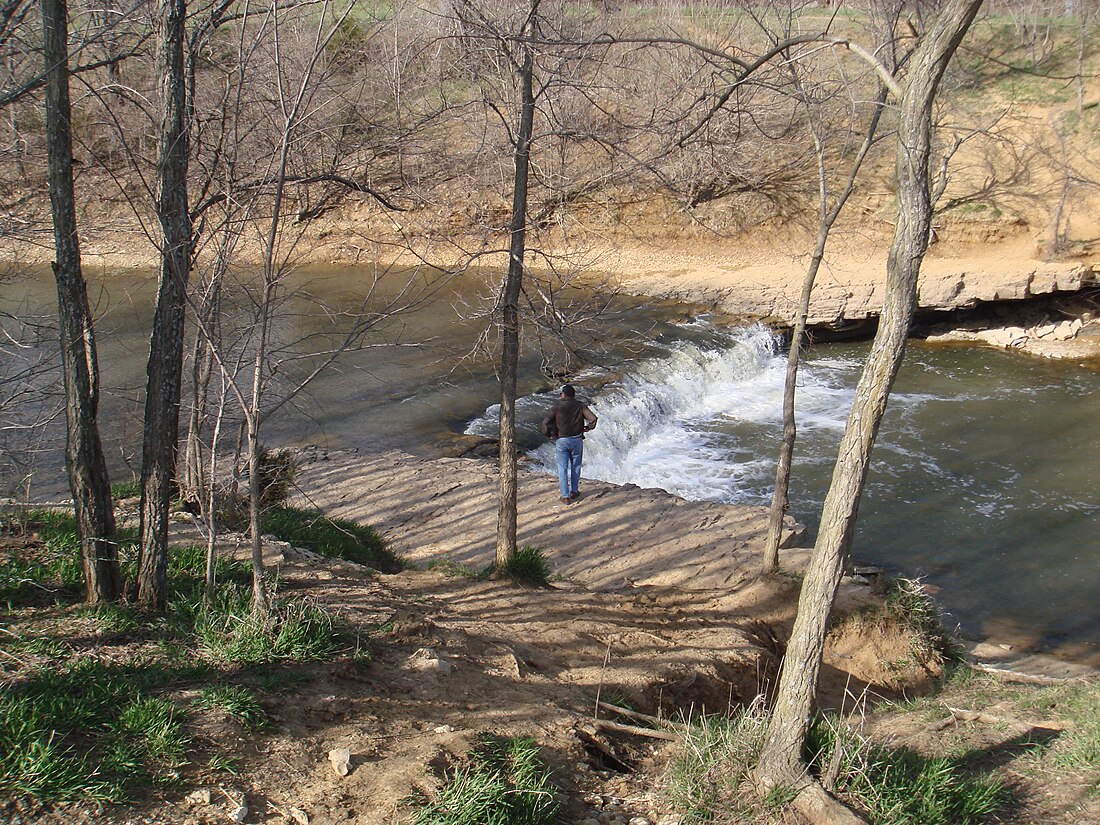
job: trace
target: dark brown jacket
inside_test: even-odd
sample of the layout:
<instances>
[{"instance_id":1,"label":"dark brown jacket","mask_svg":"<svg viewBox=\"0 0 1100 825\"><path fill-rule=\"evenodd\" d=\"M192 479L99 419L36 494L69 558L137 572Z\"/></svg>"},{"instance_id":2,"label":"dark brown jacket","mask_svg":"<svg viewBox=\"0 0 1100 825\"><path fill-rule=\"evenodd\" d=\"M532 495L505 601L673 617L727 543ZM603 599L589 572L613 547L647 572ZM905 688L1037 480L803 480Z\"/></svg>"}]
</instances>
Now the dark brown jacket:
<instances>
[{"instance_id":1,"label":"dark brown jacket","mask_svg":"<svg viewBox=\"0 0 1100 825\"><path fill-rule=\"evenodd\" d=\"M584 432L595 428L598 418L588 407L575 399L563 398L557 402L543 421L543 432L551 439L562 437L583 436Z\"/></svg>"}]
</instances>

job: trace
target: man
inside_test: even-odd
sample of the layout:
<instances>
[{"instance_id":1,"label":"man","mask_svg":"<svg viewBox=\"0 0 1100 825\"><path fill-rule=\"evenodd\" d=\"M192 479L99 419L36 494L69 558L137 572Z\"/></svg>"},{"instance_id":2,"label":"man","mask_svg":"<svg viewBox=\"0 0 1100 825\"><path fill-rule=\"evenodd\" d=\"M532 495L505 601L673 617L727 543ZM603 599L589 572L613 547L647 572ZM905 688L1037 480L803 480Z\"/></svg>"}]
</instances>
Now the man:
<instances>
[{"instance_id":1,"label":"man","mask_svg":"<svg viewBox=\"0 0 1100 825\"><path fill-rule=\"evenodd\" d=\"M595 428L598 418L587 406L577 401L574 387L567 384L561 388L559 399L542 423L543 431L556 445L556 460L562 504L568 504L580 497L578 489L583 449L583 433Z\"/></svg>"}]
</instances>

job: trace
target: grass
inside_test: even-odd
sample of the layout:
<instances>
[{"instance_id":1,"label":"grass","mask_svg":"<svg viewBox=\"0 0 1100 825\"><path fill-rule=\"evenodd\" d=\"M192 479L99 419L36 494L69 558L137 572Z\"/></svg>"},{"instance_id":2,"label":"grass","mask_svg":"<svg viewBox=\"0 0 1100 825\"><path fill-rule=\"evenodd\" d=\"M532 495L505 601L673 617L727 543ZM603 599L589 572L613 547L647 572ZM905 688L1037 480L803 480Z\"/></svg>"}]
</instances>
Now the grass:
<instances>
[{"instance_id":1,"label":"grass","mask_svg":"<svg viewBox=\"0 0 1100 825\"><path fill-rule=\"evenodd\" d=\"M19 520L13 520L8 529L14 533L33 536L32 543L18 550L8 550L0 563L0 602L23 602L48 592L66 591L75 592L81 588L83 579L75 521L71 515L45 510L24 513Z\"/></svg>"},{"instance_id":2,"label":"grass","mask_svg":"<svg viewBox=\"0 0 1100 825\"><path fill-rule=\"evenodd\" d=\"M1005 790L1001 781L982 773L972 774L961 755L928 757L904 748L892 748L866 740L844 722L833 717L819 717L812 726L807 744L807 758L820 775L830 775L826 781L827 789L845 802L868 813L872 822L882 825L975 825L986 820L1003 802Z\"/></svg>"},{"instance_id":3,"label":"grass","mask_svg":"<svg viewBox=\"0 0 1100 825\"><path fill-rule=\"evenodd\" d=\"M337 647L338 629L332 615L308 600L281 600L274 603L268 616L260 617L251 610L250 591L240 588L227 587L219 589L210 603L201 600L176 602L173 606L177 622L193 632L195 650L215 661L253 665L282 661L304 662L322 659L334 653Z\"/></svg>"},{"instance_id":4,"label":"grass","mask_svg":"<svg viewBox=\"0 0 1100 825\"><path fill-rule=\"evenodd\" d=\"M487 578L493 571L492 566L479 570L461 562L448 558L440 558L429 561L426 565L426 569L436 571L452 577L480 580Z\"/></svg>"},{"instance_id":5,"label":"grass","mask_svg":"<svg viewBox=\"0 0 1100 825\"><path fill-rule=\"evenodd\" d=\"M12 534L29 537L30 541L22 547L8 550L0 560L0 601L12 606L36 601L48 596L77 596L83 587L83 573L75 521L71 514L49 510L32 510L5 521L5 529ZM121 557L133 556L137 538L136 531L129 529L120 529L115 533Z\"/></svg>"},{"instance_id":6,"label":"grass","mask_svg":"<svg viewBox=\"0 0 1100 825\"><path fill-rule=\"evenodd\" d=\"M112 497L115 501L140 496L141 492L140 479L135 478L128 481L121 482L117 482L111 485L111 493Z\"/></svg>"},{"instance_id":7,"label":"grass","mask_svg":"<svg viewBox=\"0 0 1100 825\"><path fill-rule=\"evenodd\" d=\"M320 606L305 600L278 600L264 621L253 616L250 607L250 566L220 557L216 563L220 583L210 604L204 600L205 551L197 546L170 550L168 611L164 617L152 617L124 604L89 606L60 602L49 607L50 635L36 634L22 613L19 633L5 633L3 644L19 665L0 697L0 795L49 802L81 801L116 802L132 798L142 786L175 783L187 765L192 745L186 732L190 708L219 707L251 731L263 728L269 722L258 697L242 685L208 685L212 671L224 663L251 665L318 660L334 653L341 638L338 625ZM0 579L9 597L28 588L58 592L77 573L72 595L79 594L78 550L72 519L55 513L32 514L18 529L37 533L33 545L10 552L0 567ZM141 652L126 659L100 659L98 646L107 641L116 657L120 640ZM178 704L171 697L182 687L207 684L191 706ZM220 771L233 766L229 756L216 753L210 758ZM83 639L89 622L94 624L96 642ZM53 628L57 619L72 628L67 633ZM292 683L299 674L282 675L281 682Z\"/></svg>"},{"instance_id":8,"label":"grass","mask_svg":"<svg viewBox=\"0 0 1100 825\"><path fill-rule=\"evenodd\" d=\"M668 764L662 784L663 795L670 801L685 823L707 823L725 813L749 818L753 817L751 793L746 792L745 786L762 746L768 718L761 703L741 709L729 717L710 716L698 718L688 726L682 743Z\"/></svg>"},{"instance_id":9,"label":"grass","mask_svg":"<svg viewBox=\"0 0 1100 825\"><path fill-rule=\"evenodd\" d=\"M537 587L545 587L549 585L552 570L540 548L526 545L516 551L516 552L506 565L496 570L502 575L506 576L519 583Z\"/></svg>"},{"instance_id":10,"label":"grass","mask_svg":"<svg viewBox=\"0 0 1100 825\"><path fill-rule=\"evenodd\" d=\"M443 786L429 799L409 800L415 806L412 821L414 825L550 825L556 821L559 804L547 769L540 759L537 745L529 738L506 738L482 734L469 755L469 765L448 773Z\"/></svg>"},{"instance_id":11,"label":"grass","mask_svg":"<svg viewBox=\"0 0 1100 825\"><path fill-rule=\"evenodd\" d=\"M820 777L831 793L853 807L866 812L875 825L971 825L982 821L1001 804L1004 793L999 781L968 769L962 756L928 758L901 748L891 748L865 740L840 720L821 716L812 727L805 756L813 774ZM728 717L705 717L692 721L678 750L670 761L661 788L684 823L731 822L756 822L766 818L768 810L782 807L792 799L792 788L776 788L765 800L756 799L749 780L760 752L769 719L759 702Z\"/></svg>"},{"instance_id":12,"label":"grass","mask_svg":"<svg viewBox=\"0 0 1100 825\"><path fill-rule=\"evenodd\" d=\"M255 694L246 687L239 685L219 685L203 689L197 699L192 704L198 709L219 709L235 719L243 726L251 731L261 729L270 725L270 720Z\"/></svg>"},{"instance_id":13,"label":"grass","mask_svg":"<svg viewBox=\"0 0 1100 825\"><path fill-rule=\"evenodd\" d=\"M1100 686L1094 681L1070 681L1048 685L1035 685L1004 682L992 676L975 672L969 668L958 667L940 685L936 693L897 704L899 710L923 714L930 722L945 719L948 715L945 705L986 710L995 715L1024 720L1053 720L1067 723L1064 731L1041 747L1028 748L1027 760L1034 771L1061 775L1068 771L1091 777L1091 793L1100 795Z\"/></svg>"},{"instance_id":14,"label":"grass","mask_svg":"<svg viewBox=\"0 0 1100 825\"><path fill-rule=\"evenodd\" d=\"M48 801L76 800L113 801L125 799L134 781L169 782L176 778L188 743L180 715L171 700L148 694L150 683L160 681L165 676L132 663L108 664L91 657L81 657L58 669L40 669L0 695L0 738L6 745L0 752L0 792Z\"/></svg>"},{"instance_id":15,"label":"grass","mask_svg":"<svg viewBox=\"0 0 1100 825\"><path fill-rule=\"evenodd\" d=\"M962 649L942 625L940 609L933 598L926 592L918 579L896 578L890 581L887 587L885 602L885 610L912 633L912 653L920 662L936 655L945 661L960 661Z\"/></svg>"},{"instance_id":16,"label":"grass","mask_svg":"<svg viewBox=\"0 0 1100 825\"><path fill-rule=\"evenodd\" d=\"M265 512L262 518L263 532L276 535L279 539L328 557L340 558L366 565L382 572L396 572L402 569L401 561L389 550L377 532L368 526L345 520L329 518L318 512L288 507L276 507Z\"/></svg>"}]
</instances>

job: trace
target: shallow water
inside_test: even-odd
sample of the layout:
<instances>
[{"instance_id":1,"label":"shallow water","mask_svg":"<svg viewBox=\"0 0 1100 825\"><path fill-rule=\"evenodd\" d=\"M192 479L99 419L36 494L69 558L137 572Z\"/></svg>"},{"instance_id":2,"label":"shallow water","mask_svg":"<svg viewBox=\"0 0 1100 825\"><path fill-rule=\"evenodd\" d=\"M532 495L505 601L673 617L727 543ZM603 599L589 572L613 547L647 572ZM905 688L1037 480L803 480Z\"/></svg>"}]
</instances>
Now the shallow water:
<instances>
[{"instance_id":1,"label":"shallow water","mask_svg":"<svg viewBox=\"0 0 1100 825\"><path fill-rule=\"evenodd\" d=\"M853 550L856 560L876 562L940 588L940 599L964 631L1092 659L1100 650L1100 563L1100 502L1096 494L1100 441L1094 437L1100 374L1077 367L1026 359L989 349L932 347L915 342L910 347L876 447ZM689 499L768 504L778 443L785 357L768 331L760 327L729 329L679 307L615 298L587 334L575 331L574 345L583 357L575 380L600 416L600 427L586 440L585 477L663 488ZM389 447L429 453L442 432L494 433L496 384L490 360L471 354L485 323L470 311L492 294L480 279L448 283L426 307L376 325L357 350L348 354L266 425L269 443L319 443L367 451ZM140 454L141 402L154 280L139 274L116 274L94 281L104 389L102 420L114 479L136 470ZM799 434L791 493L791 514L814 529L866 344L820 346L805 358L798 399ZM295 343L308 336L333 337L343 322L337 312L356 306L371 275L350 270L299 275L296 293L282 313L277 337L293 356ZM63 493L58 420L44 439L23 445L20 433L2 433L9 456L37 466L34 491L41 496ZM523 440L533 448L541 442L536 423L553 401L556 379L547 377L534 350L523 357L519 414ZM50 278L42 274L0 285L0 308L24 320L49 320L55 299ZM237 332L248 332L247 294L242 289L234 301ZM577 312L592 312L596 297L575 292L569 302ZM276 376L295 377L309 364L290 357ZM33 343L44 352L55 346L53 331L43 328ZM548 467L551 452L545 444L533 454ZM57 372L40 371L39 384L48 385ZM8 489L16 481L8 463L3 481ZM558 351L548 359L552 368L565 362Z\"/></svg>"}]
</instances>

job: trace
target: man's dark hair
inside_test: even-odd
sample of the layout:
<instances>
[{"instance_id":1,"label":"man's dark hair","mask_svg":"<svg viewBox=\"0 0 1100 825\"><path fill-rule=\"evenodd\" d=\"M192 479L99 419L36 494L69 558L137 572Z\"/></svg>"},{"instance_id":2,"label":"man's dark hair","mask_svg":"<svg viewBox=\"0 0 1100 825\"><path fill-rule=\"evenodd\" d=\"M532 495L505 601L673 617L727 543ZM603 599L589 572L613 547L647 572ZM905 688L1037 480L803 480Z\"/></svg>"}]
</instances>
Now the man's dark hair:
<instances>
[{"instance_id":1,"label":"man's dark hair","mask_svg":"<svg viewBox=\"0 0 1100 825\"><path fill-rule=\"evenodd\" d=\"M571 385L567 384L562 386L561 391L561 395L571 399L576 397L576 393L575 388Z\"/></svg>"}]
</instances>

